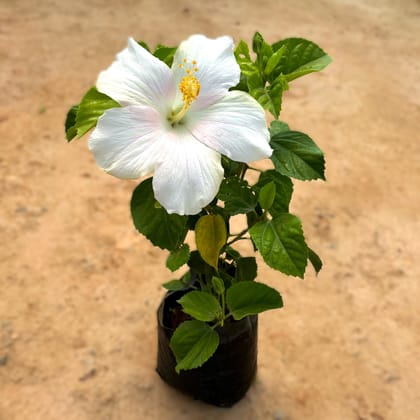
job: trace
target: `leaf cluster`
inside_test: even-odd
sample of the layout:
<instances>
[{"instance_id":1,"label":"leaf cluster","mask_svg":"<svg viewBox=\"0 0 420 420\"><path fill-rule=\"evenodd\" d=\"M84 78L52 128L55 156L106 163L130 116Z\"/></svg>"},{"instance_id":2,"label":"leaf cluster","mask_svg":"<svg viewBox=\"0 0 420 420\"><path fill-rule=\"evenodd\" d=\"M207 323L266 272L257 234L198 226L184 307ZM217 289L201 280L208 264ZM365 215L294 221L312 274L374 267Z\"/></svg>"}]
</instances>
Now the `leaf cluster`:
<instances>
[{"instance_id":1,"label":"leaf cluster","mask_svg":"<svg viewBox=\"0 0 420 420\"><path fill-rule=\"evenodd\" d=\"M252 49L255 54L255 59L251 57L250 50L246 42L241 40L235 50L235 56L241 68L241 76L240 83L234 88L247 92L252 96L268 111L277 119L281 110L283 92L289 89L289 83L295 79L310 73L322 70L331 62L331 58L316 44L303 38L288 38L269 45L260 33L256 32L252 41Z\"/></svg>"}]
</instances>

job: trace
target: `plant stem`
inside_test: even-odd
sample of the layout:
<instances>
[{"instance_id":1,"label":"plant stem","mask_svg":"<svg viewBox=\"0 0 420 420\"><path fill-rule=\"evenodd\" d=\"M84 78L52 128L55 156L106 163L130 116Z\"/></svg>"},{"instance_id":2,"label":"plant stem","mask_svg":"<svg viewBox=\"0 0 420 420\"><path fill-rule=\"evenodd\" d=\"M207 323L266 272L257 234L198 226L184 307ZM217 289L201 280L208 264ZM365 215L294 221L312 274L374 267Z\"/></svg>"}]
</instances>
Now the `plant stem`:
<instances>
[{"instance_id":1,"label":"plant stem","mask_svg":"<svg viewBox=\"0 0 420 420\"><path fill-rule=\"evenodd\" d=\"M228 246L234 243L239 240L244 239L243 236L248 232L248 228L245 228L245 229L238 233L235 238L230 241L226 243L226 246Z\"/></svg>"},{"instance_id":2,"label":"plant stem","mask_svg":"<svg viewBox=\"0 0 420 420\"><path fill-rule=\"evenodd\" d=\"M249 166L248 165L247 169L259 172L259 173L263 173L264 171L260 169Z\"/></svg>"}]
</instances>

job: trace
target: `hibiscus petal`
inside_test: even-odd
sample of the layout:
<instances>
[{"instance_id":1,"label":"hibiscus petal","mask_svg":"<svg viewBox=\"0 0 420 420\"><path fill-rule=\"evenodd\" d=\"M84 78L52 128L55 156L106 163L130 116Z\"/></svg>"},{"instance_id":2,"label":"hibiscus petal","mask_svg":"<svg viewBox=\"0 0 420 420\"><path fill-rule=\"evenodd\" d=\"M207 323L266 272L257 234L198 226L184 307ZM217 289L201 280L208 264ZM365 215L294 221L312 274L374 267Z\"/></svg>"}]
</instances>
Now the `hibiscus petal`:
<instances>
[{"instance_id":1,"label":"hibiscus petal","mask_svg":"<svg viewBox=\"0 0 420 420\"><path fill-rule=\"evenodd\" d=\"M150 174L154 169L157 160L161 152L166 129L166 121L162 119L158 111L150 107L137 105L120 108L113 108L108 110L98 119L98 123L89 140L89 148L92 152L97 163L103 170L118 178L133 179Z\"/></svg>"},{"instance_id":2,"label":"hibiscus petal","mask_svg":"<svg viewBox=\"0 0 420 420\"><path fill-rule=\"evenodd\" d=\"M205 109L199 110L189 110L185 120L186 127L196 139L233 160L243 162L249 162L269 157L273 153L269 143L269 132L267 128L264 109L249 95L240 91L231 91L221 100Z\"/></svg>"},{"instance_id":3,"label":"hibiscus petal","mask_svg":"<svg viewBox=\"0 0 420 420\"><path fill-rule=\"evenodd\" d=\"M161 113L167 114L169 106L175 97L176 90L172 71L168 66L148 52L133 39L129 38L128 43L128 47L119 53L113 63L108 69L101 72L98 77L96 86L99 91L109 96L123 106L137 104L151 106L159 109Z\"/></svg>"},{"instance_id":4,"label":"hibiscus petal","mask_svg":"<svg viewBox=\"0 0 420 420\"><path fill-rule=\"evenodd\" d=\"M192 104L192 108L199 109L205 108L225 96L229 88L236 85L239 81L240 77L240 69L233 54L234 46L233 41L230 37L225 36L214 39L210 39L202 35L193 35L180 44L175 55L172 69L174 73L176 85L179 86L180 81L186 74L186 68L199 69L194 74L200 82L200 92L196 101ZM176 105L182 104L182 96L178 88ZM197 64L191 64L194 60Z\"/></svg>"},{"instance_id":5,"label":"hibiscus petal","mask_svg":"<svg viewBox=\"0 0 420 420\"><path fill-rule=\"evenodd\" d=\"M182 215L189 215L196 214L215 198L223 178L223 171L220 154L197 141L181 126L175 131L168 132L164 150L156 166L153 181L153 186L156 199L170 213L176 213Z\"/></svg>"}]
</instances>

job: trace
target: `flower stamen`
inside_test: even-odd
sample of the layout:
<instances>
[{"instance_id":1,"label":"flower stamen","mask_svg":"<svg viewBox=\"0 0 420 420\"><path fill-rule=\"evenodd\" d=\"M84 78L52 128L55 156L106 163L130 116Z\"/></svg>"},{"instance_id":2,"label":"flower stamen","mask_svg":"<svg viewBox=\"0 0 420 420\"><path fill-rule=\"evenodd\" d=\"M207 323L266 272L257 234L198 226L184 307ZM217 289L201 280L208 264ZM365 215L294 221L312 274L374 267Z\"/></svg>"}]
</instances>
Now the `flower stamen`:
<instances>
[{"instance_id":1,"label":"flower stamen","mask_svg":"<svg viewBox=\"0 0 420 420\"><path fill-rule=\"evenodd\" d=\"M197 62L194 59L192 62L193 67L185 68L183 64L178 64L178 68L183 68L187 75L180 80L179 88L182 94L184 103L182 109L174 115L168 118L172 124L176 124L184 117L192 102L196 100L200 92L200 83L194 73L198 72L198 67L196 67ZM182 62L187 63L186 57Z\"/></svg>"}]
</instances>

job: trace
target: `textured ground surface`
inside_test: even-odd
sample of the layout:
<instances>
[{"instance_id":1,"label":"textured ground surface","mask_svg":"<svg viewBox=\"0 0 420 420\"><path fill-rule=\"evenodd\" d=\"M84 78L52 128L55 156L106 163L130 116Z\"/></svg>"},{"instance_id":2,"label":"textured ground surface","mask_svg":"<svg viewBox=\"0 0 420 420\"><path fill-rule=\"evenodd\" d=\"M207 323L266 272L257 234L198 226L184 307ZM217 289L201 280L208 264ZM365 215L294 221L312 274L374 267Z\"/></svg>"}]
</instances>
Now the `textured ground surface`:
<instances>
[{"instance_id":1,"label":"textured ground surface","mask_svg":"<svg viewBox=\"0 0 420 420\"><path fill-rule=\"evenodd\" d=\"M419 418L420 400L419 330L420 181L419 100L420 4L415 0L400 0L244 1L120 1L115 9L113 1L0 0L0 262L0 420L210 419L320 419L409 420ZM68 146L63 137L64 112L92 85L98 72L108 66L130 35L155 43L177 43L190 34L199 32L214 36L227 33L249 41L254 31L260 29L270 42L288 36L303 36L318 42L334 59L334 64L324 72L294 82L284 101L283 117L293 128L309 133L326 152L328 183L297 184L292 211L301 217L311 245L322 255L326 267L317 279L310 271L303 282L261 267L258 278L276 286L284 296L285 309L260 316L259 377L246 398L230 410L210 407L178 394L161 382L154 370L156 349L155 312L163 292L159 284L172 278L164 267L165 253L153 247L132 229L128 204L135 183L116 180L97 169L83 139Z\"/></svg>"}]
</instances>

